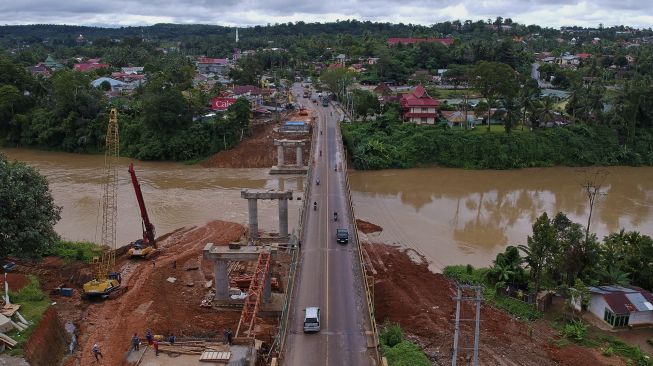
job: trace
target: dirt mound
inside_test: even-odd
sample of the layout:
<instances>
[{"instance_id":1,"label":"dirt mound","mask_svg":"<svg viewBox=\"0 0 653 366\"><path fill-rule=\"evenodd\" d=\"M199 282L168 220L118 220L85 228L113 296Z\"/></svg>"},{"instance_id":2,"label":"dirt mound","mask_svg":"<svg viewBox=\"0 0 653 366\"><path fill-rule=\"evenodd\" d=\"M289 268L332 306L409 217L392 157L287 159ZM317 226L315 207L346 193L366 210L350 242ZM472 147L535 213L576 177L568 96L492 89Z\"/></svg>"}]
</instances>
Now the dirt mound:
<instances>
[{"instance_id":1,"label":"dirt mound","mask_svg":"<svg viewBox=\"0 0 653 366\"><path fill-rule=\"evenodd\" d=\"M123 285L129 289L118 298L90 304L80 324L80 338L79 357L83 366L93 364L91 350L93 343L98 343L104 355L103 364L118 365L124 364L125 356L129 349L131 336L135 333L142 337L147 329L151 329L156 334L166 334L173 333L178 336L205 337L220 337L221 330L227 327L236 327L241 311L219 311L200 307L199 304L205 293L204 283L212 278L211 267L202 262L202 250L208 241L220 245L225 245L240 238L246 232L243 226L229 222L213 221L201 227L186 227L158 239L160 254L155 261L141 262L128 260L124 257L120 259L118 265L123 275ZM171 284L166 280L170 277L174 277L178 280ZM187 272L187 267L198 268ZM176 268L172 267L176 261Z\"/></svg>"},{"instance_id":2,"label":"dirt mound","mask_svg":"<svg viewBox=\"0 0 653 366\"><path fill-rule=\"evenodd\" d=\"M64 328L60 320L57 315L55 308L50 307L44 314L42 319L30 337L24 349L25 358L30 362L30 365L37 366L56 365L64 355L66 348L67 340Z\"/></svg>"},{"instance_id":3,"label":"dirt mound","mask_svg":"<svg viewBox=\"0 0 653 366\"><path fill-rule=\"evenodd\" d=\"M18 291L24 287L29 283L29 278L23 274L13 273L7 273L6 276L9 286L10 291L14 292ZM5 288L5 276L0 276L0 288L3 292Z\"/></svg>"},{"instance_id":4,"label":"dirt mound","mask_svg":"<svg viewBox=\"0 0 653 366\"><path fill-rule=\"evenodd\" d=\"M386 245L365 243L364 246L375 270L374 281L375 315L379 325L386 320L400 324L407 334L408 338L418 343L436 365L446 365L451 363L451 352L453 345L455 310L454 283L442 275L430 272L426 263L415 263L407 253L396 247ZM615 357L606 359L594 350L573 345L562 348L551 347L550 342L556 336L552 329L543 321L534 322L530 331L528 325L504 312L483 304L481 310L480 364L489 365L524 365L528 366L553 365L605 365L614 364L620 361ZM461 347L470 347L473 341L473 322L464 322L461 326ZM471 305L462 307L461 319L473 317L474 312Z\"/></svg>"},{"instance_id":5,"label":"dirt mound","mask_svg":"<svg viewBox=\"0 0 653 366\"><path fill-rule=\"evenodd\" d=\"M384 229L380 226L360 219L356 219L356 223L358 230L366 234L374 233L376 232L380 232Z\"/></svg>"},{"instance_id":6,"label":"dirt mound","mask_svg":"<svg viewBox=\"0 0 653 366\"><path fill-rule=\"evenodd\" d=\"M274 131L274 128L279 126L279 123L270 122L265 124L254 125L252 129L252 136L246 138L235 147L229 150L221 151L200 163L200 166L216 168L269 168L277 164L277 152L274 143L274 139L311 139L311 134L298 134L291 137ZM280 117L281 121L304 121L308 122L312 119L310 114L303 116L298 111L288 115L285 113ZM295 162L295 153L294 149L285 149L284 157L286 162ZM306 146L303 151L304 160L307 157L310 146Z\"/></svg>"}]
</instances>

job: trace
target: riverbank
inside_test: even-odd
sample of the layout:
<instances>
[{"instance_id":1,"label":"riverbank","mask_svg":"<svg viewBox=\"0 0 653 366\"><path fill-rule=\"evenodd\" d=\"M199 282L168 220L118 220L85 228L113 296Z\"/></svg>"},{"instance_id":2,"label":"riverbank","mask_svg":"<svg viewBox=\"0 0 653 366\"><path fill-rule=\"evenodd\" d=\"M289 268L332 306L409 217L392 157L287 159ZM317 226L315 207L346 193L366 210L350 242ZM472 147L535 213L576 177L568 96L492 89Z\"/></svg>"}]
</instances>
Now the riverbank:
<instances>
[{"instance_id":1,"label":"riverbank","mask_svg":"<svg viewBox=\"0 0 653 366\"><path fill-rule=\"evenodd\" d=\"M387 320L399 324L405 332L407 338L420 346L435 365L447 365L451 363L451 350L453 346L453 339L455 304L452 298L455 294L453 281L441 275L430 271L426 260L399 248L392 246L367 242L364 246L374 270L374 292L376 321L380 324ZM531 366L566 365L573 366L624 365L623 361L616 356L608 357L602 355L598 350L571 344L559 347L554 344L557 334L543 319L528 324L484 303L481 309L481 320L480 363L510 366ZM461 332L464 341L469 346L473 340L473 323L467 322L462 325ZM474 313L471 308L465 307L462 312L468 316Z\"/></svg>"},{"instance_id":2,"label":"riverbank","mask_svg":"<svg viewBox=\"0 0 653 366\"><path fill-rule=\"evenodd\" d=\"M378 121L343 125L342 134L351 160L356 169L365 170L435 166L475 169L510 169L530 167L567 166L653 166L653 129L638 129L634 134L636 140L627 146L622 143L616 131L605 126L573 125L562 127L520 131L516 128L511 134L501 131L485 132L485 126L479 126L474 130L451 129L391 121L385 116Z\"/></svg>"}]
</instances>

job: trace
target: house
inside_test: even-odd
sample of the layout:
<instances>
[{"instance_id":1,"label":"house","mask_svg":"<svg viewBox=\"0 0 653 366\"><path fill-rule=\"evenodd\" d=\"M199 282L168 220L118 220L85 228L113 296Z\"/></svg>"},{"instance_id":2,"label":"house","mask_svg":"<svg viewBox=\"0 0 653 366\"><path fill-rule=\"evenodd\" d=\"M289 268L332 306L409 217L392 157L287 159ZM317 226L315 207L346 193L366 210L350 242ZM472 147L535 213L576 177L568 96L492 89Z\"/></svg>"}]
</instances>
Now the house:
<instances>
[{"instance_id":1,"label":"house","mask_svg":"<svg viewBox=\"0 0 653 366\"><path fill-rule=\"evenodd\" d=\"M93 59L89 59L85 62L81 62L81 61L75 64L74 63L73 69L74 71L85 72L89 72L98 69L107 68L111 65L107 64L100 63L101 60L99 58L95 58Z\"/></svg>"},{"instance_id":2,"label":"house","mask_svg":"<svg viewBox=\"0 0 653 366\"><path fill-rule=\"evenodd\" d=\"M28 71L33 75L38 76L48 77L51 76L51 71L42 63L38 63L38 64L34 66L28 67Z\"/></svg>"},{"instance_id":3,"label":"house","mask_svg":"<svg viewBox=\"0 0 653 366\"><path fill-rule=\"evenodd\" d=\"M222 58L216 58L200 57L196 62L197 69L199 73L204 74L216 74L223 75L227 73L230 67L228 59Z\"/></svg>"},{"instance_id":4,"label":"house","mask_svg":"<svg viewBox=\"0 0 653 366\"><path fill-rule=\"evenodd\" d=\"M378 63L379 59L378 57L368 57L365 63L367 63L369 65L374 65Z\"/></svg>"},{"instance_id":5,"label":"house","mask_svg":"<svg viewBox=\"0 0 653 366\"><path fill-rule=\"evenodd\" d=\"M430 97L423 86L419 84L414 91L403 95L400 100L400 104L403 110L403 115L404 121L419 124L434 124L438 118L438 111L439 101Z\"/></svg>"},{"instance_id":6,"label":"house","mask_svg":"<svg viewBox=\"0 0 653 366\"><path fill-rule=\"evenodd\" d=\"M259 96L262 94L262 90L259 88L255 86L251 85L247 85L241 86L242 85L238 85L233 87L233 93L238 96L242 95L255 96Z\"/></svg>"},{"instance_id":7,"label":"house","mask_svg":"<svg viewBox=\"0 0 653 366\"><path fill-rule=\"evenodd\" d=\"M342 54L340 54L335 57L336 62L340 64L344 67L346 59L346 55Z\"/></svg>"},{"instance_id":8,"label":"house","mask_svg":"<svg viewBox=\"0 0 653 366\"><path fill-rule=\"evenodd\" d=\"M379 96L387 95L392 94L392 89L385 83L380 83L378 86L373 89L373 92Z\"/></svg>"},{"instance_id":9,"label":"house","mask_svg":"<svg viewBox=\"0 0 653 366\"><path fill-rule=\"evenodd\" d=\"M347 69L353 72L359 73L364 71L366 70L363 66L362 64L358 63L357 64L353 64Z\"/></svg>"},{"instance_id":10,"label":"house","mask_svg":"<svg viewBox=\"0 0 653 366\"><path fill-rule=\"evenodd\" d=\"M556 63L563 67L568 66L576 66L580 64L580 57L573 55L566 54L561 57L556 59Z\"/></svg>"},{"instance_id":11,"label":"house","mask_svg":"<svg viewBox=\"0 0 653 366\"><path fill-rule=\"evenodd\" d=\"M76 39L76 44L81 46L87 43L87 41L84 36L80 34Z\"/></svg>"},{"instance_id":12,"label":"house","mask_svg":"<svg viewBox=\"0 0 653 366\"><path fill-rule=\"evenodd\" d=\"M387 41L388 45L395 46L399 44L408 45L420 43L439 43L446 46L449 46L453 44L454 40L453 38L389 38Z\"/></svg>"},{"instance_id":13,"label":"house","mask_svg":"<svg viewBox=\"0 0 653 366\"><path fill-rule=\"evenodd\" d=\"M143 74L144 68L145 67L140 66L138 67L123 67L121 68L121 72L125 74Z\"/></svg>"},{"instance_id":14,"label":"house","mask_svg":"<svg viewBox=\"0 0 653 366\"><path fill-rule=\"evenodd\" d=\"M125 87L127 83L114 79L107 77L101 77L91 81L91 85L95 88L99 87L105 82L109 83L111 87L111 91L118 90L122 90L124 86Z\"/></svg>"},{"instance_id":15,"label":"house","mask_svg":"<svg viewBox=\"0 0 653 366\"><path fill-rule=\"evenodd\" d=\"M641 325L653 325L653 294L645 290L637 288L632 288L613 285L614 286L607 286L589 287L590 299L587 310L592 314L607 323L614 328L625 327L631 327ZM579 300L575 298L572 302L576 310L580 310L581 306Z\"/></svg>"},{"instance_id":16,"label":"house","mask_svg":"<svg viewBox=\"0 0 653 366\"><path fill-rule=\"evenodd\" d=\"M442 117L446 119L449 127L454 127L454 126L462 128L464 125L465 120L467 120L467 125L473 128L476 123L476 119L473 111L468 111L466 114L465 111L441 111Z\"/></svg>"},{"instance_id":17,"label":"house","mask_svg":"<svg viewBox=\"0 0 653 366\"><path fill-rule=\"evenodd\" d=\"M577 57L581 60L585 60L591 58L592 56L592 54L588 53L579 53L575 55Z\"/></svg>"},{"instance_id":18,"label":"house","mask_svg":"<svg viewBox=\"0 0 653 366\"><path fill-rule=\"evenodd\" d=\"M48 55L46 59L43 63L43 65L52 71L56 71L64 68L66 67L62 64L58 62L50 55Z\"/></svg>"}]
</instances>

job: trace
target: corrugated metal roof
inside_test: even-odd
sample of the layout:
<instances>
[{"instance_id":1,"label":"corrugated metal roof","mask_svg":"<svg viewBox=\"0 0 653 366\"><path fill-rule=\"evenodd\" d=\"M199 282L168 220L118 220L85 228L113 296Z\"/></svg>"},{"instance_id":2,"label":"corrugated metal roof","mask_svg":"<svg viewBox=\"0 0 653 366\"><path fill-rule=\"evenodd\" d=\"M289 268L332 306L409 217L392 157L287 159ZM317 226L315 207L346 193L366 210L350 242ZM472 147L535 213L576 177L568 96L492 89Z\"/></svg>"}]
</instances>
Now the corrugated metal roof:
<instances>
[{"instance_id":1,"label":"corrugated metal roof","mask_svg":"<svg viewBox=\"0 0 653 366\"><path fill-rule=\"evenodd\" d=\"M639 311L646 311L651 310L644 304L648 302L647 301L640 293L628 293L624 295L627 297L626 298L634 305L638 312Z\"/></svg>"}]
</instances>

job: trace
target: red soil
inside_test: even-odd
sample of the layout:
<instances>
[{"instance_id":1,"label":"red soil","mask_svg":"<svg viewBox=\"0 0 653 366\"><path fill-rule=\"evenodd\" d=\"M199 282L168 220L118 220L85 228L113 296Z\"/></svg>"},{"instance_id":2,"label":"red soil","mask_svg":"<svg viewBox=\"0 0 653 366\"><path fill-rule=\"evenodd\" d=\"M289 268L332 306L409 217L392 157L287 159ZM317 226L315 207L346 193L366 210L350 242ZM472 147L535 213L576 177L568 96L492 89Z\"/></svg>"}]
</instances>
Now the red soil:
<instances>
[{"instance_id":1,"label":"red soil","mask_svg":"<svg viewBox=\"0 0 653 366\"><path fill-rule=\"evenodd\" d=\"M199 304L206 291L204 285L206 281L212 279L211 266L206 266L202 259L202 249L209 241L221 246L237 240L246 232L241 225L219 221L213 221L202 227L186 227L158 239L161 251L152 266L151 262L140 263L121 258L119 265L122 267L123 285L129 289L117 298L91 304L81 322L80 333L80 344L78 357L81 365L93 364L91 349L94 343L98 343L104 355L103 364L114 365L125 365L125 356L129 349L131 336L136 332L142 338L147 329L151 329L154 334L167 334L171 332L178 336L211 337L220 337L223 328L229 327L236 328L240 315L240 311L217 311L213 309L200 307ZM169 277L174 277L178 280L174 284L165 280ZM186 267L199 267L198 270L187 271ZM177 262L176 269L172 268L173 261ZM193 287L186 286L192 282Z\"/></svg>"},{"instance_id":2,"label":"red soil","mask_svg":"<svg viewBox=\"0 0 653 366\"><path fill-rule=\"evenodd\" d=\"M384 229L380 226L360 219L356 219L356 221L357 229L362 232L366 234L374 233L376 232L380 232Z\"/></svg>"},{"instance_id":3,"label":"red soil","mask_svg":"<svg viewBox=\"0 0 653 366\"><path fill-rule=\"evenodd\" d=\"M426 261L417 265L403 250L392 246L368 243L364 245L376 273L374 277L374 291L376 319L379 324L387 320L400 324L409 338L419 344L435 364L444 365L451 363L451 352L453 345L455 310L455 303L452 298L455 293L454 283L440 274L434 274L428 270ZM618 357L605 358L598 351L574 345L558 348L550 342L557 336L544 320L533 322L531 333L526 322L519 320L504 312L483 303L481 309L481 331L479 359L481 365L524 365L528 366L553 365L593 366L622 364ZM473 322L464 322L461 327L460 347L470 347L473 343ZM462 309L461 318L472 318L475 314L470 304ZM460 361L468 360L471 354L462 354Z\"/></svg>"},{"instance_id":4,"label":"red soil","mask_svg":"<svg viewBox=\"0 0 653 366\"><path fill-rule=\"evenodd\" d=\"M28 284L29 284L29 278L23 274L13 273L7 273L6 275L8 282L10 291L17 292ZM5 284L5 277L3 274L0 278L0 289L4 292Z\"/></svg>"}]
</instances>

